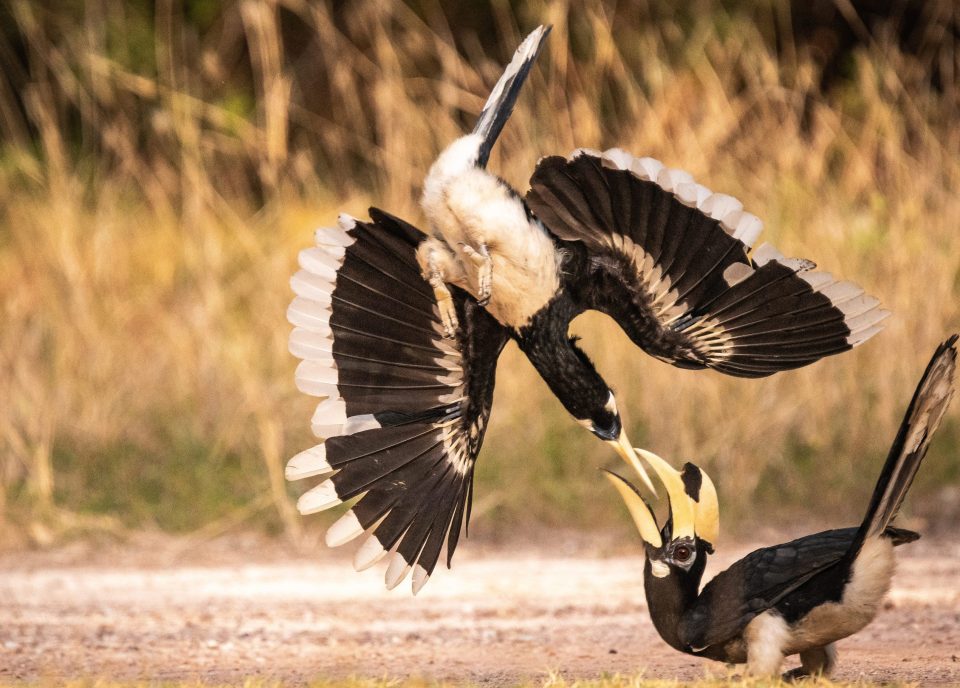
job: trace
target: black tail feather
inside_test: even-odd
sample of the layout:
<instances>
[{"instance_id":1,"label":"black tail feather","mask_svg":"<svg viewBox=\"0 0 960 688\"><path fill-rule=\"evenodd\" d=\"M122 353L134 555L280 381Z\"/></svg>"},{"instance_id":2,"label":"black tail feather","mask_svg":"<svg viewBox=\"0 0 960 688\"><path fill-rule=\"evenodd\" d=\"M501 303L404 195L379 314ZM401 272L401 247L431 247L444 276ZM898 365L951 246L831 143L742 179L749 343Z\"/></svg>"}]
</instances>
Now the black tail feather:
<instances>
[{"instance_id":1,"label":"black tail feather","mask_svg":"<svg viewBox=\"0 0 960 688\"><path fill-rule=\"evenodd\" d=\"M957 351L956 347L957 335L953 335L938 347L919 382L879 478L864 519L851 546L850 553L855 555L866 539L884 533L898 512L935 433L954 393Z\"/></svg>"},{"instance_id":2,"label":"black tail feather","mask_svg":"<svg viewBox=\"0 0 960 688\"><path fill-rule=\"evenodd\" d=\"M520 91L541 48L551 30L550 26L541 26L531 33L517 50L512 61L508 64L485 105L473 133L481 136L482 140L478 155L478 166L485 167L493 146L511 113Z\"/></svg>"}]
</instances>

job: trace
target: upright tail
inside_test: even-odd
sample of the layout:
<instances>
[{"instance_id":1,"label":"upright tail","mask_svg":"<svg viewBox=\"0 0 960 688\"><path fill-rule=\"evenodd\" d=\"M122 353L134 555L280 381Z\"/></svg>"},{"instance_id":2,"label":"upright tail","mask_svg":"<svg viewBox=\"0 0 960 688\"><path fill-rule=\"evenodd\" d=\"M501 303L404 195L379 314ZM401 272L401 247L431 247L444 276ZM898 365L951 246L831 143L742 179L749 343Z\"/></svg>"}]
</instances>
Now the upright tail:
<instances>
[{"instance_id":1,"label":"upright tail","mask_svg":"<svg viewBox=\"0 0 960 688\"><path fill-rule=\"evenodd\" d=\"M552 26L540 26L529 34L516 51L514 56L495 86L485 104L473 133L478 135L482 138L477 163L479 167L485 167L494 144L510 115L519 93L540 50L551 30Z\"/></svg>"},{"instance_id":2,"label":"upright tail","mask_svg":"<svg viewBox=\"0 0 960 688\"><path fill-rule=\"evenodd\" d=\"M911 401L877 483L863 522L851 546L850 553L856 553L866 539L882 534L897 514L907 492L954 393L957 350L955 345L959 336L955 334L939 346L928 365Z\"/></svg>"}]
</instances>

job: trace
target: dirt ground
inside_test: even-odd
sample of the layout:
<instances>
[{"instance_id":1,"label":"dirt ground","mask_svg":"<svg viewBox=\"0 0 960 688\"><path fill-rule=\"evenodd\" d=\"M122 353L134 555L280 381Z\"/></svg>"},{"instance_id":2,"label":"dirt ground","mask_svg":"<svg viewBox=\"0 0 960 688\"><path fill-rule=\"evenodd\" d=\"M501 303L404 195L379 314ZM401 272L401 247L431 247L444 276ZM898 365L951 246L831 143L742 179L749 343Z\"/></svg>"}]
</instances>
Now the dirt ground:
<instances>
[{"instance_id":1,"label":"dirt ground","mask_svg":"<svg viewBox=\"0 0 960 688\"><path fill-rule=\"evenodd\" d=\"M383 590L383 566L358 574L349 566L349 554L319 548L308 557L248 544L188 549L166 543L92 553L87 547L0 557L0 680L57 680L80 677L238 682L253 677L297 683L321 677L420 677L495 686L526 678L535 681L554 671L568 678L590 678L612 672L682 680L727 674L726 666L677 654L659 639L647 616L641 581L642 560L637 556L600 557L577 547L489 548L470 541L459 550L453 571L439 570L417 598L411 597L408 580L393 592ZM927 539L900 550L900 566L886 607L865 631L840 643L839 680L913 681L928 685L960 684L960 540ZM751 549L751 545L727 545L708 570L708 576Z\"/></svg>"}]
</instances>

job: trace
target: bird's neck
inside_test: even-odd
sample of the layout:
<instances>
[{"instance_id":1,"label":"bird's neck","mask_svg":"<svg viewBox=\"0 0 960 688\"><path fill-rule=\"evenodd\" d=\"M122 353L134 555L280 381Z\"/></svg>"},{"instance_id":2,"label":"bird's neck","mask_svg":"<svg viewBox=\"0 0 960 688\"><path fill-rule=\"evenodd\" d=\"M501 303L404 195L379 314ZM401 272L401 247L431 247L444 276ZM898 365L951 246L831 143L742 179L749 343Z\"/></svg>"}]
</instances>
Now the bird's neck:
<instances>
[{"instance_id":1,"label":"bird's neck","mask_svg":"<svg viewBox=\"0 0 960 688\"><path fill-rule=\"evenodd\" d=\"M517 331L516 337L519 345L544 380L569 413L581 421L593 417L596 410L603 407L609 400L609 389L588 358L571 340L568 333L570 321L583 310L570 297L566 290L561 290L548 304L534 315L528 324Z\"/></svg>"},{"instance_id":2,"label":"bird's neck","mask_svg":"<svg viewBox=\"0 0 960 688\"><path fill-rule=\"evenodd\" d=\"M699 586L703 570L702 566L696 567L689 572L683 573L673 568L668 576L660 578L653 575L650 563L647 559L644 571L644 589L651 619L661 638L673 648L683 652L691 651L679 638L679 624L684 613L693 606L698 596Z\"/></svg>"}]
</instances>

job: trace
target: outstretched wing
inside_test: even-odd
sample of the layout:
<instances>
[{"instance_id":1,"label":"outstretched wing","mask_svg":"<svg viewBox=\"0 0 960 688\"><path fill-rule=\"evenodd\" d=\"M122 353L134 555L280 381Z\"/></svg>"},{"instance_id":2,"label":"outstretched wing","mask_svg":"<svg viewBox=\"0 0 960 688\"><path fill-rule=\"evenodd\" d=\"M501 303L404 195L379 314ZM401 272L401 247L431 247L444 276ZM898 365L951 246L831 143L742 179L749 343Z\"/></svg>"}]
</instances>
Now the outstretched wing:
<instances>
[{"instance_id":1,"label":"outstretched wing","mask_svg":"<svg viewBox=\"0 0 960 688\"><path fill-rule=\"evenodd\" d=\"M855 527L821 532L779 545L755 550L712 579L702 590L694 605L683 614L678 628L680 640L693 650L698 651L727 641L737 636L755 616L775 606L785 616L790 617L790 609L780 609L788 596L813 577L839 564L848 550L856 532ZM817 586L824 590L843 590L842 583L835 586ZM837 571L841 578L847 571Z\"/></svg>"},{"instance_id":2,"label":"outstretched wing","mask_svg":"<svg viewBox=\"0 0 960 688\"><path fill-rule=\"evenodd\" d=\"M710 367L731 375L757 377L809 364L822 357L848 350L876 334L888 312L878 308L879 302L853 283L835 280L829 273L813 271L813 262L787 258L767 243L751 251L763 224L736 200L695 183L687 172L666 168L653 158L636 158L618 148L603 153L579 150L570 159L549 156L538 163L526 201L552 234L587 252L577 291L584 296L584 306L611 314L636 344L656 357L681 367Z\"/></svg>"},{"instance_id":3,"label":"outstretched wing","mask_svg":"<svg viewBox=\"0 0 960 688\"><path fill-rule=\"evenodd\" d=\"M369 536L356 552L354 564L361 571L393 552L385 577L388 588L396 586L412 568L414 593L428 580L446 543L448 567L464 521L468 520L473 471L490 411L497 358L507 339L506 330L462 291L454 294L460 325L456 339L445 339L432 290L421 276L414 252L425 235L411 225L374 208L371 223L341 216L338 227L317 230L315 247L300 252L300 271L290 280L296 295L287 312L294 329L290 338L290 351L302 360L295 374L299 390L322 398L312 418L312 429L322 442L290 459L285 474L291 480L323 475L327 479L301 496L297 506L302 514L314 513L362 496L326 533L326 544L337 547L365 533Z\"/></svg>"}]
</instances>

